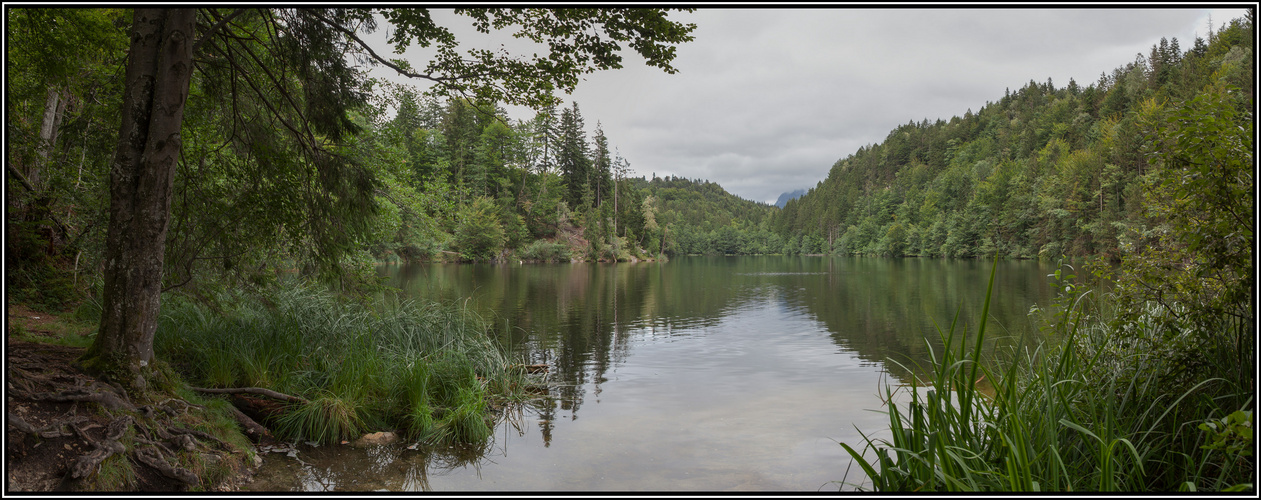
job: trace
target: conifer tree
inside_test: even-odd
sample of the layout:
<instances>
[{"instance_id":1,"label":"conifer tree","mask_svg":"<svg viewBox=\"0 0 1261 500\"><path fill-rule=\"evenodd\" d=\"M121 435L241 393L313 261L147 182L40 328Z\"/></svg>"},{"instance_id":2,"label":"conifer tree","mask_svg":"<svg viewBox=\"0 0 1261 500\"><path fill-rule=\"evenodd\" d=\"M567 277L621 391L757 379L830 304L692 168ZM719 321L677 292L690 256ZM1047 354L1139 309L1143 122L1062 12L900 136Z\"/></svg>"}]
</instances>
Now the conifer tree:
<instances>
[{"instance_id":1,"label":"conifer tree","mask_svg":"<svg viewBox=\"0 0 1261 500\"><path fill-rule=\"evenodd\" d=\"M556 159L564 183L567 189L565 200L571 207L580 207L591 186L591 161L589 157L583 119L576 101L570 107L562 110L559 122L559 140Z\"/></svg>"}]
</instances>

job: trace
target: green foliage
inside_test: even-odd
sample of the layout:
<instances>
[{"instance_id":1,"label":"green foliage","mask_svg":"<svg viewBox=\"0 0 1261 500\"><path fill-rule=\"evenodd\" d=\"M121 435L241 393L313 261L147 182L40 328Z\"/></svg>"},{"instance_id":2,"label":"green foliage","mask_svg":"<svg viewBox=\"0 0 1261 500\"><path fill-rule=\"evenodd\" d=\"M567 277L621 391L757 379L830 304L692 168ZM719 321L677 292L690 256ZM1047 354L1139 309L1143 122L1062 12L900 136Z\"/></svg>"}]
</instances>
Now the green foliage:
<instances>
[{"instance_id":1,"label":"green foliage","mask_svg":"<svg viewBox=\"0 0 1261 500\"><path fill-rule=\"evenodd\" d=\"M1209 318L1227 314L1242 318L1255 317L1251 307L1254 295L1251 279L1254 273L1252 254L1255 237L1253 219L1255 187L1253 173L1253 138L1249 128L1251 113L1238 111L1249 102L1236 90L1212 86L1172 111L1152 103L1143 115L1156 122L1151 154L1159 168L1148 174L1144 205L1152 228L1126 259L1119 278L1122 292L1137 301L1156 301L1172 309L1173 303L1192 308L1184 313L1191 318Z\"/></svg>"},{"instance_id":2,"label":"green foliage","mask_svg":"<svg viewBox=\"0 0 1261 500\"><path fill-rule=\"evenodd\" d=\"M42 310L59 311L66 309L84 297L84 288L77 281L77 270L71 268L66 257L57 253L51 238L52 231L50 221L11 221L7 224L6 257L7 278L6 288L14 300Z\"/></svg>"},{"instance_id":3,"label":"green foliage","mask_svg":"<svg viewBox=\"0 0 1261 500\"><path fill-rule=\"evenodd\" d=\"M465 95L484 101L529 106L537 109L560 102L552 93L557 89L571 94L581 75L597 70L621 68L621 44L629 44L648 64L670 73L677 71L671 65L677 44L690 41L694 25L669 21L666 9L536 9L506 9L464 8L456 9L457 14L468 16L479 31L510 30L514 36L550 45L551 52L524 57L482 49L470 49L462 55L455 38L448 29L435 24L427 9L382 9L380 13L394 27L389 40L399 52L413 43L426 47L433 46L437 53L422 70L415 72L393 63L389 65L410 74L440 82L439 90L449 95Z\"/></svg>"},{"instance_id":4,"label":"green foliage","mask_svg":"<svg viewBox=\"0 0 1261 500\"><path fill-rule=\"evenodd\" d=\"M513 121L493 104L456 98L443 104L432 98L422 99L406 88L386 85L387 92L366 115L365 144L370 143L381 188L377 192L379 209L366 239L373 255L380 259L399 259L411 262L430 259L442 252L457 250L464 259L485 260L497 255L484 252L488 245L470 240L483 239L461 215L481 197L494 201L504 239L497 247L516 250L524 260L569 260L558 253L538 254L547 244L524 251L537 240L554 240L563 232L581 231L593 247L571 250L591 259L622 260L660 252L663 229L656 218L662 209L653 195L657 185L628 176L630 163L610 152L610 141L599 128L589 145L577 102L557 113L555 108L546 108L529 121ZM764 220L768 207L752 210L742 205L727 222L748 216ZM681 201L671 204L687 210L705 224L703 215ZM397 104L399 110L393 119L385 119L386 107ZM735 199L714 185L705 192ZM741 221L740 232L750 230L754 223ZM456 233L461 225L467 229L462 243ZM740 253L759 253L757 249L741 248ZM490 228L488 219L476 222ZM771 234L762 230L759 241ZM741 199L737 204L756 205ZM489 237L498 233L491 227Z\"/></svg>"},{"instance_id":5,"label":"green foliage","mask_svg":"<svg viewBox=\"0 0 1261 500\"><path fill-rule=\"evenodd\" d=\"M624 48L639 54L648 64L673 73L674 47L688 41L695 26L667 20L670 9L459 9L457 18L549 43L550 51L531 58L475 50L464 54L448 28L437 26L427 9L225 9L210 7L197 10L198 25L208 28L197 42L194 70L188 91L165 256L164 287L208 290L220 286L261 286L290 269L343 282L346 259L356 260L365 248L378 259L427 260L449 250L458 208L483 195L499 204L508 247L519 247L535 237L553 237L564 223L559 202L570 185L556 177L556 123L535 128L508 120L498 103L530 105L542 109L557 105L556 90L571 90L583 73L620 67ZM7 64L8 163L30 186L9 183L8 196L23 213L38 200L47 212L37 224L59 226L53 242L70 272L99 268L108 213L109 167L118 139L117 121L124 91L117 69L127 60L130 9L7 9L9 36ZM363 42L382 18L392 26L388 44L400 48L416 43L439 52L418 74L408 64L378 57L386 52ZM425 96L362 76L371 64L382 64L411 77L439 81ZM18 278L29 277L41 285L15 287L37 302L62 303L61 284L39 269L24 267ZM601 202L609 196L609 183L595 183Z\"/></svg>"},{"instance_id":6,"label":"green foliage","mask_svg":"<svg viewBox=\"0 0 1261 500\"><path fill-rule=\"evenodd\" d=\"M674 177L654 178L649 181L641 178L625 180L646 194L640 210L642 219L635 220L627 229L643 235L646 244L641 247L653 253L657 253L662 238L666 238L665 252L671 254L768 254L782 252L783 241L765 226L775 207L743 199L728 193L720 186L711 182Z\"/></svg>"},{"instance_id":7,"label":"green foliage","mask_svg":"<svg viewBox=\"0 0 1261 500\"><path fill-rule=\"evenodd\" d=\"M1243 491L1253 489L1251 413L1255 402L1255 326L1251 224L1238 214L1253 212L1252 141L1249 127L1251 99L1218 80L1170 107L1155 99L1144 100L1136 116L1107 127L1115 131L1131 120L1148 131L1148 171L1141 175L1141 210L1124 210L1132 220L1116 226L1135 233L1121 238L1120 266L1091 265L1100 284L1085 288L1072 276L1057 270L1053 277L1062 292L1047 321L1055 342L1007 357L1002 372L984 371L995 384L995 395L981 403L981 434L952 425L967 414L938 410L931 395L926 403L915 393L905 417L896 405L889 411L893 440L867 439L868 449L875 450L880 470L850 446L845 447L881 490L1050 491ZM1043 183L1039 203L1058 221L1041 229L1064 236L1044 243L1042 251L1089 250L1081 241L1090 231L1100 234L1099 226L1076 227L1062 223L1091 200ZM1088 182L1105 156L1094 150L1072 151L1057 142L1041 150L1039 162L1054 168L1053 174ZM948 355L933 364L938 391L945 376L973 361ZM1101 194L1124 169L1104 162ZM963 412L972 389L955 385ZM1114 131L1102 136L1106 145L1123 139ZM953 232L966 225L955 217L947 226ZM947 236L944 252L958 251Z\"/></svg>"},{"instance_id":8,"label":"green foliage","mask_svg":"<svg viewBox=\"0 0 1261 500\"><path fill-rule=\"evenodd\" d=\"M1203 450L1221 451L1232 457L1246 457L1252 455L1253 431L1253 411L1238 410L1218 420L1208 420L1197 427L1206 433L1207 444L1201 447Z\"/></svg>"},{"instance_id":9,"label":"green foliage","mask_svg":"<svg viewBox=\"0 0 1261 500\"><path fill-rule=\"evenodd\" d=\"M469 260L490 260L495 259L503 248L506 238L504 229L500 221L498 212L492 200L484 197L479 197L463 207L457 214L458 225L454 237L454 243L460 251L462 257Z\"/></svg>"}]
</instances>

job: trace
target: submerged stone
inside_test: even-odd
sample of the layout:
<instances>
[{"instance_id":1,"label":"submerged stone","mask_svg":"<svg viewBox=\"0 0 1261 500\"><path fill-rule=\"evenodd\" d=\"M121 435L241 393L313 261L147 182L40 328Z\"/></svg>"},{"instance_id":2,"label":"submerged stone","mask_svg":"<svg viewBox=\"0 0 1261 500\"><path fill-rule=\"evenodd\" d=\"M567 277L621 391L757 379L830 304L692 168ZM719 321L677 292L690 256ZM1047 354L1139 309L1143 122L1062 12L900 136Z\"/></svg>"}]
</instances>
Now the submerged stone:
<instances>
[{"instance_id":1,"label":"submerged stone","mask_svg":"<svg viewBox=\"0 0 1261 500\"><path fill-rule=\"evenodd\" d=\"M398 440L397 434L390 432L378 432L374 433L366 434L357 440L351 443L352 446L360 447L376 445L382 445L394 443Z\"/></svg>"}]
</instances>

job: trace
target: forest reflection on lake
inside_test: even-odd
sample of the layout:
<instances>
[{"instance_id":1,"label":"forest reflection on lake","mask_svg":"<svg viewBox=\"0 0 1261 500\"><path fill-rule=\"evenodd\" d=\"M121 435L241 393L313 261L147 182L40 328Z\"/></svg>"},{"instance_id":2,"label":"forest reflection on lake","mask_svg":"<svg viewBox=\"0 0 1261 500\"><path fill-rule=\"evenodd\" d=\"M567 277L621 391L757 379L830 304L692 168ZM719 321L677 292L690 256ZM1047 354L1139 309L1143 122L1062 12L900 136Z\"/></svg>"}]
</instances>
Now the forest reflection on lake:
<instances>
[{"instance_id":1,"label":"forest reflection on lake","mask_svg":"<svg viewBox=\"0 0 1261 500\"><path fill-rule=\"evenodd\" d=\"M487 319L518 362L549 364L550 392L501 420L492 443L478 449L410 450L401 445L372 451L340 447L300 448L296 459L272 454L253 490L610 491L836 491L850 459L836 442L859 443L858 429L871 433L888 425L879 409L881 384L908 382L907 368L928 364L929 348L941 348L934 322L946 329L953 318L975 332L991 263L960 260L771 256L767 257L684 257L665 262L605 264L436 264L382 267L380 271L409 298L459 303ZM1053 296L1047 278L1054 268L1031 260L998 262L988 338L1003 346L1038 336L1028 311L1033 304L1046 306Z\"/></svg>"}]
</instances>

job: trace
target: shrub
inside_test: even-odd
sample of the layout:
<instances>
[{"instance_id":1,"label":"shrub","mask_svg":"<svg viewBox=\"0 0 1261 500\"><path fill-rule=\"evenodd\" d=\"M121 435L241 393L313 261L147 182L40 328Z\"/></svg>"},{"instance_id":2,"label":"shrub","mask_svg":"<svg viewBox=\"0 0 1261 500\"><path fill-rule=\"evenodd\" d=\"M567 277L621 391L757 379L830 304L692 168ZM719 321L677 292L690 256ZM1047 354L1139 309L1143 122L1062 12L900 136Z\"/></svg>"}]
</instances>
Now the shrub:
<instances>
[{"instance_id":1,"label":"shrub","mask_svg":"<svg viewBox=\"0 0 1261 500\"><path fill-rule=\"evenodd\" d=\"M454 234L455 244L463 258L469 260L490 260L496 257L503 248L506 241L505 231L500 221L500 214L492 200L484 197L479 197L461 208L457 216L459 221Z\"/></svg>"},{"instance_id":2,"label":"shrub","mask_svg":"<svg viewBox=\"0 0 1261 500\"><path fill-rule=\"evenodd\" d=\"M573 258L570 249L566 244L558 242L550 242L542 240L536 240L519 251L517 255L522 260L536 262L568 262Z\"/></svg>"}]
</instances>

